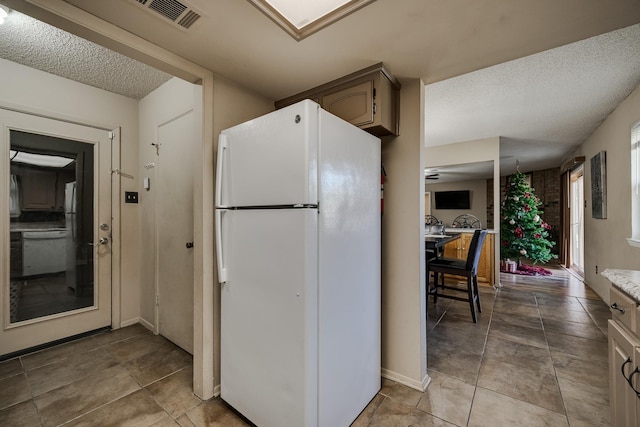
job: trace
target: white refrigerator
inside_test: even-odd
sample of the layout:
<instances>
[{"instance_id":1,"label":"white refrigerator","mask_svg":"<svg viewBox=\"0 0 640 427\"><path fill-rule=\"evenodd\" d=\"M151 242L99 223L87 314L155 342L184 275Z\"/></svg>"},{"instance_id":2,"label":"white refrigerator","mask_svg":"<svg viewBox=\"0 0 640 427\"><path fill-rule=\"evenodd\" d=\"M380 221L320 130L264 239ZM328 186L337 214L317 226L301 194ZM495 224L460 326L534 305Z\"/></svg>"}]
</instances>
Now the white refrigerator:
<instances>
[{"instance_id":1,"label":"white refrigerator","mask_svg":"<svg viewBox=\"0 0 640 427\"><path fill-rule=\"evenodd\" d=\"M259 427L339 427L351 424L380 389L381 352L380 347L380 216L380 140L323 110L314 102L306 100L223 131L219 138L216 189L216 241L218 276L221 287L221 397Z\"/></svg>"},{"instance_id":2,"label":"white refrigerator","mask_svg":"<svg viewBox=\"0 0 640 427\"><path fill-rule=\"evenodd\" d=\"M75 182L65 183L65 216L66 238L66 268L65 279L67 287L73 290L78 295L76 271L77 257L76 253L77 239L76 192L77 187Z\"/></svg>"}]
</instances>

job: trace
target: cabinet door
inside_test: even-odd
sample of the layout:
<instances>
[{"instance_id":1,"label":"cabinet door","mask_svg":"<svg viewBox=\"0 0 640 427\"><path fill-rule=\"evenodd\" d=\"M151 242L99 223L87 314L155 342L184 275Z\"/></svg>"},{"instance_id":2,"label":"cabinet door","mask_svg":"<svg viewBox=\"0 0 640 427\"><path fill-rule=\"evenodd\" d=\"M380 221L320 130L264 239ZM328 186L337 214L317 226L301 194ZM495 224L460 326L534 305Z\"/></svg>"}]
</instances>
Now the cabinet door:
<instances>
[{"instance_id":1,"label":"cabinet door","mask_svg":"<svg viewBox=\"0 0 640 427\"><path fill-rule=\"evenodd\" d=\"M370 80L329 94L322 97L322 108L356 126L361 126L372 123L374 119L373 100L373 80Z\"/></svg>"},{"instance_id":2,"label":"cabinet door","mask_svg":"<svg viewBox=\"0 0 640 427\"><path fill-rule=\"evenodd\" d=\"M461 260L466 260L469 246L471 239L473 235L470 233L461 233L461 237L458 239L453 241L446 244L444 250L444 256L448 258L460 259Z\"/></svg>"},{"instance_id":3,"label":"cabinet door","mask_svg":"<svg viewBox=\"0 0 640 427\"><path fill-rule=\"evenodd\" d=\"M466 260L468 255L469 249L470 244L473 237L473 233L462 233L461 239L459 239L460 245L459 253L458 258L462 260Z\"/></svg>"},{"instance_id":4,"label":"cabinet door","mask_svg":"<svg viewBox=\"0 0 640 427\"><path fill-rule=\"evenodd\" d=\"M10 278L13 278L22 276L22 253L21 232L10 232Z\"/></svg>"},{"instance_id":5,"label":"cabinet door","mask_svg":"<svg viewBox=\"0 0 640 427\"><path fill-rule=\"evenodd\" d=\"M20 176L22 187L22 210L53 210L55 206L55 184L56 180L55 173L47 171L35 170L30 170Z\"/></svg>"},{"instance_id":6,"label":"cabinet door","mask_svg":"<svg viewBox=\"0 0 640 427\"><path fill-rule=\"evenodd\" d=\"M628 377L636 365L633 360L634 352L634 348L639 345L636 338L628 333L615 321L609 320L608 332L609 340L609 373L611 416L611 427L628 426L636 425L636 407L638 398L625 377Z\"/></svg>"},{"instance_id":7,"label":"cabinet door","mask_svg":"<svg viewBox=\"0 0 640 427\"><path fill-rule=\"evenodd\" d=\"M493 246L493 235L488 233L484 241L478 268L478 280L484 282L493 283L493 253L494 255Z\"/></svg>"},{"instance_id":8,"label":"cabinet door","mask_svg":"<svg viewBox=\"0 0 640 427\"><path fill-rule=\"evenodd\" d=\"M453 241L446 244L445 243L444 250L444 257L449 258L453 258L457 259L459 255L460 247L460 239Z\"/></svg>"}]
</instances>

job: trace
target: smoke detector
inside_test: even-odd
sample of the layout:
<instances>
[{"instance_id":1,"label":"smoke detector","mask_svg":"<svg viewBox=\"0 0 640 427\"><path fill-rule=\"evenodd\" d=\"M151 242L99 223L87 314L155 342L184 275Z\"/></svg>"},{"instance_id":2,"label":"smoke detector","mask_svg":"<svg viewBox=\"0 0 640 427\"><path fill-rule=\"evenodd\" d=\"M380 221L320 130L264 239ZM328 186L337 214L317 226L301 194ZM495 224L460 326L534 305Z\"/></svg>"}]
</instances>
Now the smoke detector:
<instances>
[{"instance_id":1,"label":"smoke detector","mask_svg":"<svg viewBox=\"0 0 640 427\"><path fill-rule=\"evenodd\" d=\"M182 1L172 0L131 0L133 1L146 9L151 11L154 15L169 21L179 28L185 30L189 29L201 16L201 13L197 12L193 7Z\"/></svg>"}]
</instances>

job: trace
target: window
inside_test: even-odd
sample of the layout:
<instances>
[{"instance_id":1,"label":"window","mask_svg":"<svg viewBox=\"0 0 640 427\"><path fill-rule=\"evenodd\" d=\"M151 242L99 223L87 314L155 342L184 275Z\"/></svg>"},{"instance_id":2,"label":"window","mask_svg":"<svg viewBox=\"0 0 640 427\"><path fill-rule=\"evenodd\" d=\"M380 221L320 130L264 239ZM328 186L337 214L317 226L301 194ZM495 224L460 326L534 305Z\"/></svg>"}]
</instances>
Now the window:
<instances>
[{"instance_id":1,"label":"window","mask_svg":"<svg viewBox=\"0 0 640 427\"><path fill-rule=\"evenodd\" d=\"M640 247L640 121L632 127L631 134L631 188L632 192L631 199L632 210L631 214L632 222L632 235L628 242L632 245Z\"/></svg>"}]
</instances>

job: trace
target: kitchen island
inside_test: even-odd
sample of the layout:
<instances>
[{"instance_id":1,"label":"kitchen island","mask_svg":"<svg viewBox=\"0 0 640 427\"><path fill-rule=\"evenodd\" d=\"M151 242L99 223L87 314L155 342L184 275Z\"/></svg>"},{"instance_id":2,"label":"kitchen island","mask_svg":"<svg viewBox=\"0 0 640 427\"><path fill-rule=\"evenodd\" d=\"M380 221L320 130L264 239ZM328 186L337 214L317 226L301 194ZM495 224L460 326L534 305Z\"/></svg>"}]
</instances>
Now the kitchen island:
<instances>
[{"instance_id":1,"label":"kitchen island","mask_svg":"<svg viewBox=\"0 0 640 427\"><path fill-rule=\"evenodd\" d=\"M496 276L494 240L495 230L487 230L487 235L482 250L478 267L478 281L488 283L494 285ZM445 234L459 234L460 238L450 242L444 245L444 256L448 258L462 259L466 260L470 243L475 229L469 228L445 228Z\"/></svg>"}]
</instances>

